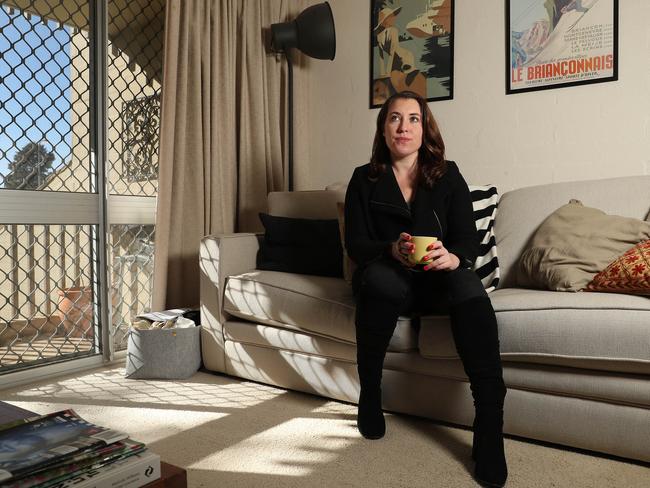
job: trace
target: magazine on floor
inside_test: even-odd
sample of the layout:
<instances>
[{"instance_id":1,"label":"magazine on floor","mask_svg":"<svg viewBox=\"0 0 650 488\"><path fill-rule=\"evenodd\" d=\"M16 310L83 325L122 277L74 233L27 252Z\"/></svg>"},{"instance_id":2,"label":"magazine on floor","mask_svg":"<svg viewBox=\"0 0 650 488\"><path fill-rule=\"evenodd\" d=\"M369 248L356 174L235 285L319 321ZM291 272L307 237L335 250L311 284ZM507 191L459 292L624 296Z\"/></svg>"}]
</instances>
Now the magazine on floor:
<instances>
[{"instance_id":1,"label":"magazine on floor","mask_svg":"<svg viewBox=\"0 0 650 488\"><path fill-rule=\"evenodd\" d=\"M85 451L51 465L46 465L36 472L32 471L5 482L0 482L1 488L45 488L53 485L57 486L67 480L79 477L89 471L95 471L108 465L146 451L146 447L144 443L134 441L129 438L91 451Z\"/></svg>"},{"instance_id":2,"label":"magazine on floor","mask_svg":"<svg viewBox=\"0 0 650 488\"><path fill-rule=\"evenodd\" d=\"M51 488L139 488L161 477L161 464L159 455L146 450L143 452L109 464L105 466L80 473L64 481L52 484L42 485Z\"/></svg>"},{"instance_id":3,"label":"magazine on floor","mask_svg":"<svg viewBox=\"0 0 650 488\"><path fill-rule=\"evenodd\" d=\"M128 436L124 433L92 424L79 417L72 409L66 410L13 422L8 428L0 428L0 482L4 482L42 469L68 460L77 454L93 450L116 442L125 440Z\"/></svg>"}]
</instances>

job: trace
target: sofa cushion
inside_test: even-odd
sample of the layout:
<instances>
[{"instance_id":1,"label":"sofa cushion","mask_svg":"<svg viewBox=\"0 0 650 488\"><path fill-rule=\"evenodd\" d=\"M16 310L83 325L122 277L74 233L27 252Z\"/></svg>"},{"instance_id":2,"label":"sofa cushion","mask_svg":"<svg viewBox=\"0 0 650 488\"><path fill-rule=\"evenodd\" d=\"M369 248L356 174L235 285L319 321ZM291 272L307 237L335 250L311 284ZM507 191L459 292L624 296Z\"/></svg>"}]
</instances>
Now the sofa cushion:
<instances>
[{"instance_id":1,"label":"sofa cushion","mask_svg":"<svg viewBox=\"0 0 650 488\"><path fill-rule=\"evenodd\" d=\"M650 298L620 294L555 292L512 288L498 290L490 295L498 320L501 355L504 360L526 362L635 373L650 373ZM441 317L422 317L421 322L419 344L420 355L428 358L445 359L457 357L448 318Z\"/></svg>"},{"instance_id":2,"label":"sofa cushion","mask_svg":"<svg viewBox=\"0 0 650 488\"><path fill-rule=\"evenodd\" d=\"M260 219L265 229L265 236L261 242L257 257L257 269L337 277L342 276L342 251L337 220L331 219L311 219L283 217L260 213Z\"/></svg>"},{"instance_id":3,"label":"sofa cushion","mask_svg":"<svg viewBox=\"0 0 650 488\"><path fill-rule=\"evenodd\" d=\"M229 341L297 352L316 355L330 359L336 359L356 363L356 345L323 337L319 335L310 334L278 327L252 323L247 321L230 320L224 323L224 338Z\"/></svg>"},{"instance_id":4,"label":"sofa cushion","mask_svg":"<svg viewBox=\"0 0 650 488\"><path fill-rule=\"evenodd\" d=\"M350 343L356 343L354 322L355 310L354 299L351 288L343 279L327 277L259 270L228 277L224 293L224 311L236 317L244 318L262 324L272 325L292 329L297 329L325 337ZM407 351L417 349L417 329L408 317L400 317L389 347L390 351Z\"/></svg>"},{"instance_id":5,"label":"sofa cushion","mask_svg":"<svg viewBox=\"0 0 650 488\"><path fill-rule=\"evenodd\" d=\"M588 206L600 209L609 214L644 219L649 215L650 203L648 196L650 185L650 175L637 175L625 177L586 181L555 183L522 188L506 192L500 197L498 215L495 224L495 233L497 240L501 276L499 287L504 288L515 286L517 265L521 255L529 244L533 235L542 222L552 213L571 199L578 199Z\"/></svg>"},{"instance_id":6,"label":"sofa cushion","mask_svg":"<svg viewBox=\"0 0 650 488\"><path fill-rule=\"evenodd\" d=\"M545 393L620 404L650 408L650 391L647 375L632 375L618 372L596 371L571 367L503 361L503 376L508 388ZM457 359L449 360L432 360L424 358L416 352L408 353L387 353L383 369L462 381L468 381L461 362Z\"/></svg>"},{"instance_id":7,"label":"sofa cushion","mask_svg":"<svg viewBox=\"0 0 650 488\"><path fill-rule=\"evenodd\" d=\"M337 212L336 203L340 201L344 201L345 195L345 189L339 189L335 191L321 190L297 191L286 191L270 192L268 195L268 213L275 215L296 218L321 219L337 219Z\"/></svg>"},{"instance_id":8,"label":"sofa cushion","mask_svg":"<svg viewBox=\"0 0 650 488\"><path fill-rule=\"evenodd\" d=\"M594 276L630 247L645 239L650 239L650 223L634 218L609 215L598 209L584 206L578 200L573 200L555 211L542 223L534 235L529 247L521 256L517 285L528 288L539 288L562 291L578 291L584 288Z\"/></svg>"},{"instance_id":9,"label":"sofa cushion","mask_svg":"<svg viewBox=\"0 0 650 488\"><path fill-rule=\"evenodd\" d=\"M586 290L591 291L626 293L650 296L650 240L646 240L634 246L607 266L604 270L598 273L591 282L587 285Z\"/></svg>"},{"instance_id":10,"label":"sofa cushion","mask_svg":"<svg viewBox=\"0 0 650 488\"><path fill-rule=\"evenodd\" d=\"M499 283L500 275L494 226L499 196L496 187L492 185L481 185L483 186L470 185L469 188L473 205L474 217L480 241L480 245L479 254L476 259L473 266L474 270L480 278L485 288L488 293L496 289Z\"/></svg>"}]
</instances>

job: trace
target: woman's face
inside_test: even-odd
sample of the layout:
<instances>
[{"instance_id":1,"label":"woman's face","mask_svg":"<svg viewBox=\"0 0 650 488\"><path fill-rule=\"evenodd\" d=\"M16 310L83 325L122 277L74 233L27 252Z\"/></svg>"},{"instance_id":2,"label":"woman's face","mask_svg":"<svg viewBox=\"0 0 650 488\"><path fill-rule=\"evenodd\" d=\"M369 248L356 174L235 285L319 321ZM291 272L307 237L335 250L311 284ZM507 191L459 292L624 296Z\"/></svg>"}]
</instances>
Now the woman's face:
<instances>
[{"instance_id":1,"label":"woman's face","mask_svg":"<svg viewBox=\"0 0 650 488\"><path fill-rule=\"evenodd\" d=\"M384 126L384 137L393 161L399 160L411 157L417 157L418 150L422 144L422 118L418 102L414 99L398 98L393 101L389 108Z\"/></svg>"}]
</instances>

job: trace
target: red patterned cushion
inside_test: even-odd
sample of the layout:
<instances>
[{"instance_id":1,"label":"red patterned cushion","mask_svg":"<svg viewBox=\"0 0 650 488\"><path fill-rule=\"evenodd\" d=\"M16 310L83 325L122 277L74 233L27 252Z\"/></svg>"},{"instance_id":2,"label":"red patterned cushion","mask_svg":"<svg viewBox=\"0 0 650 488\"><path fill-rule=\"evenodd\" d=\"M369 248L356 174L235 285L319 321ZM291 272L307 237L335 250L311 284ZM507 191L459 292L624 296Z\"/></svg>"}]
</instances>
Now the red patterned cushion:
<instances>
[{"instance_id":1,"label":"red patterned cushion","mask_svg":"<svg viewBox=\"0 0 650 488\"><path fill-rule=\"evenodd\" d=\"M585 289L587 291L594 291L626 293L644 295L650 295L650 240L646 240L641 242L627 251L595 276Z\"/></svg>"}]
</instances>

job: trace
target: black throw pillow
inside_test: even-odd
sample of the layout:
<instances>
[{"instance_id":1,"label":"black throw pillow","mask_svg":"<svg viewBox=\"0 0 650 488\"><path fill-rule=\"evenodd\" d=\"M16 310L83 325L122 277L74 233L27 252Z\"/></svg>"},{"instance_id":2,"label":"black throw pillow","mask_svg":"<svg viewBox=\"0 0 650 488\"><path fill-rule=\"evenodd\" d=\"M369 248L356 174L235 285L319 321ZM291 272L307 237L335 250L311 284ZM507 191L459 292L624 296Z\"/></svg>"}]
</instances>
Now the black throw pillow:
<instances>
[{"instance_id":1,"label":"black throw pillow","mask_svg":"<svg viewBox=\"0 0 650 488\"><path fill-rule=\"evenodd\" d=\"M337 219L308 219L273 216L265 213L259 213L260 219L265 229L265 237L257 254L257 269L324 276L337 277L342 277L342 259L343 255Z\"/></svg>"}]
</instances>

